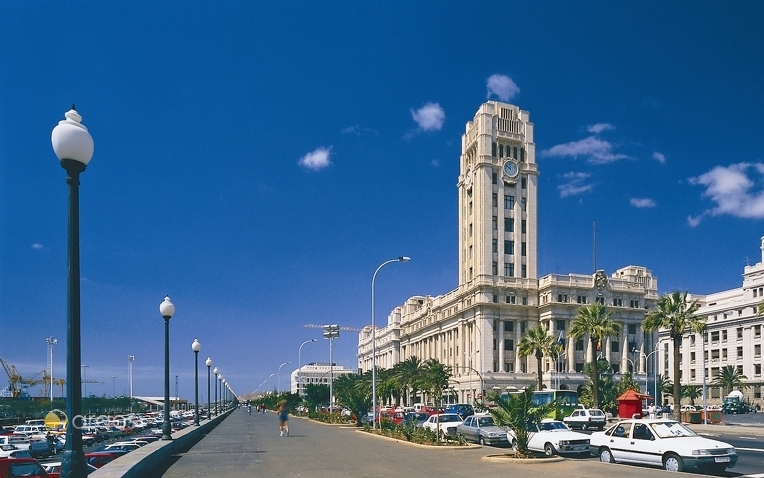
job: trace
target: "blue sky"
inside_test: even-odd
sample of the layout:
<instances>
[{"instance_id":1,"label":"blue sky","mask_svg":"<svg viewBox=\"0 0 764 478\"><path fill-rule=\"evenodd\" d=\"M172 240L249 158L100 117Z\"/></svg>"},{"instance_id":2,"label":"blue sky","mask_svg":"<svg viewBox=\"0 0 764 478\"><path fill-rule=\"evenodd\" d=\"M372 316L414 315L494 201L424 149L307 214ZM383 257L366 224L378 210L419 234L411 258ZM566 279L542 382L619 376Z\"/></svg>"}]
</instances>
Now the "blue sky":
<instances>
[{"instance_id":1,"label":"blue sky","mask_svg":"<svg viewBox=\"0 0 764 478\"><path fill-rule=\"evenodd\" d=\"M81 178L82 360L88 367L88 394L128 393L127 355L134 355L134 394L163 394L163 324L157 306L168 293L177 307L171 323L171 375L178 377L180 395L193 394L193 338L202 342L201 361L210 356L237 393L252 391L284 362L297 363L299 343L322 335L302 325L332 323L359 328L370 323L371 276L381 262L407 254L413 261L384 267L376 280L377 320L383 324L390 310L412 295L441 295L457 287L457 181L461 133L485 99L503 99L531 112L539 167L539 273L592 273L592 221L597 221L597 266L609 273L628 264L646 265L659 279L660 291L714 292L741 286L743 266L760 262L759 238L764 234L764 146L764 5L760 2L331 2L31 2L10 0L0 6L0 354L26 377L46 368L46 336L60 339L54 351L55 377L65 377L66 299L66 181L50 144L50 132L73 102L95 140L95 154ZM355 368L357 333L343 332L334 349L336 363ZM302 348L302 362L328 361L328 344L322 340Z\"/></svg>"}]
</instances>

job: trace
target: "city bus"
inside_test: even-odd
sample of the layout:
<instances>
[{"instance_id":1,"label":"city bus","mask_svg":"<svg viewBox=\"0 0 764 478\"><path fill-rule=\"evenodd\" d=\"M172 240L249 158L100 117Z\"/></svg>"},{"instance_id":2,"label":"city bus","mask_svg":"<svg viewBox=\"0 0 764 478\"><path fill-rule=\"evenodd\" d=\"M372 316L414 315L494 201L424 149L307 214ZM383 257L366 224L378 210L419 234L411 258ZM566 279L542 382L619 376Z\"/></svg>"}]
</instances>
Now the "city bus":
<instances>
[{"instance_id":1,"label":"city bus","mask_svg":"<svg viewBox=\"0 0 764 478\"><path fill-rule=\"evenodd\" d=\"M542 390L533 392L533 405L537 406L557 401L557 409L546 416L552 419L561 420L571 414L573 410L578 407L578 395L576 391L572 390Z\"/></svg>"}]
</instances>

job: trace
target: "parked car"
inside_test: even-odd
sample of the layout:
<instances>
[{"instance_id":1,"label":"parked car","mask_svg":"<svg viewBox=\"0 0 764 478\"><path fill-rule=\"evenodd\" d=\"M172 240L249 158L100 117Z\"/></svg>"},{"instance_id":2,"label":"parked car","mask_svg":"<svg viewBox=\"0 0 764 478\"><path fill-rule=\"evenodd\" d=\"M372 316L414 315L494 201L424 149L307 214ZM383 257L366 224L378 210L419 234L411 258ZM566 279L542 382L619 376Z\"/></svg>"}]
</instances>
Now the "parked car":
<instances>
[{"instance_id":1,"label":"parked car","mask_svg":"<svg viewBox=\"0 0 764 478\"><path fill-rule=\"evenodd\" d=\"M634 419L620 421L603 432L595 432L590 437L591 452L599 457L601 462L612 463L618 462L658 466L670 471L682 471L686 469L701 469L705 472L719 472L735 466L738 458L735 448L727 443L699 436L689 428L677 421L664 419Z\"/></svg>"},{"instance_id":2,"label":"parked car","mask_svg":"<svg viewBox=\"0 0 764 478\"><path fill-rule=\"evenodd\" d=\"M466 441L477 443L481 445L508 445L509 442L506 430L496 426L492 417L485 415L473 415L466 418L463 423L457 425L456 430L457 435L462 436Z\"/></svg>"},{"instance_id":3,"label":"parked car","mask_svg":"<svg viewBox=\"0 0 764 478\"><path fill-rule=\"evenodd\" d=\"M457 414L463 419L467 417L475 414L474 408L468 404L462 404L458 403L449 405L445 408L445 413Z\"/></svg>"},{"instance_id":4,"label":"parked car","mask_svg":"<svg viewBox=\"0 0 764 478\"><path fill-rule=\"evenodd\" d=\"M103 466L119 457L130 452L123 450L112 450L110 451L101 451L93 452L85 454L85 458L87 463L97 468L101 468Z\"/></svg>"},{"instance_id":5,"label":"parked car","mask_svg":"<svg viewBox=\"0 0 764 478\"><path fill-rule=\"evenodd\" d=\"M463 422L462 418L458 414L452 413L443 413L445 414L432 415L423 423L423 427L436 432L441 436L456 436L456 429L459 424Z\"/></svg>"},{"instance_id":6,"label":"parked car","mask_svg":"<svg viewBox=\"0 0 764 478\"><path fill-rule=\"evenodd\" d=\"M599 430L603 430L607 422L605 413L599 409L578 408L572 412L570 416L564 418L563 421L569 428L580 428L584 430L595 428Z\"/></svg>"},{"instance_id":7,"label":"parked car","mask_svg":"<svg viewBox=\"0 0 764 478\"><path fill-rule=\"evenodd\" d=\"M563 422L550 419L544 419L539 424L528 424L529 438L528 447L530 451L543 452L546 456L563 455L571 455L588 456L590 453L590 440L588 435L570 430ZM515 432L511 429L507 431L507 436L511 445L516 449L517 447Z\"/></svg>"},{"instance_id":8,"label":"parked car","mask_svg":"<svg viewBox=\"0 0 764 478\"><path fill-rule=\"evenodd\" d=\"M405 414L405 417L403 423L409 425L417 427L421 427L423 424L430 416L428 413L422 412L410 412Z\"/></svg>"},{"instance_id":9,"label":"parked car","mask_svg":"<svg viewBox=\"0 0 764 478\"><path fill-rule=\"evenodd\" d=\"M18 477L41 478L49 478L47 473L36 459L29 457L23 458L0 458L0 477Z\"/></svg>"},{"instance_id":10,"label":"parked car","mask_svg":"<svg viewBox=\"0 0 764 478\"><path fill-rule=\"evenodd\" d=\"M46 475L50 478L58 478L60 477L62 462L50 462L48 463L43 463L42 466L48 475ZM90 464L86 464L87 470L87 475L98 469ZM21 475L15 475L18 476L23 476Z\"/></svg>"},{"instance_id":11,"label":"parked car","mask_svg":"<svg viewBox=\"0 0 764 478\"><path fill-rule=\"evenodd\" d=\"M8 457L15 458L30 457L32 456L28 449L21 449L14 445L0 445L0 457L6 458Z\"/></svg>"}]
</instances>

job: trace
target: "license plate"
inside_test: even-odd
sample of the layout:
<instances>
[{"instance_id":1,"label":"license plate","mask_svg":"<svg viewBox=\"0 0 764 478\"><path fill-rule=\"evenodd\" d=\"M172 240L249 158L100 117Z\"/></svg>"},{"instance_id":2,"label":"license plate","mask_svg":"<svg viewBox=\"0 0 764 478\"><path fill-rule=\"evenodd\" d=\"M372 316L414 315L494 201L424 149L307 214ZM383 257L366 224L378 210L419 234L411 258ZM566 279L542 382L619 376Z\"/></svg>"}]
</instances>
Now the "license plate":
<instances>
[{"instance_id":1,"label":"license plate","mask_svg":"<svg viewBox=\"0 0 764 478\"><path fill-rule=\"evenodd\" d=\"M717 463L730 462L730 457L726 456L724 457L715 457L715 462Z\"/></svg>"}]
</instances>

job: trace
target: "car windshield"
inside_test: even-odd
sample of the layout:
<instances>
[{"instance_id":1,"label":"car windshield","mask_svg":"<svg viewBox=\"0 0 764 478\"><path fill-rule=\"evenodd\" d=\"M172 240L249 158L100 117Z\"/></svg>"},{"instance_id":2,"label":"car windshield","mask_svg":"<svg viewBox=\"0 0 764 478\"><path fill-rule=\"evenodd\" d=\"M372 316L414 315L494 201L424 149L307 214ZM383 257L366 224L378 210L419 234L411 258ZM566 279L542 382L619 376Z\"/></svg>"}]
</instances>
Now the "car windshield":
<instances>
[{"instance_id":1,"label":"car windshield","mask_svg":"<svg viewBox=\"0 0 764 478\"><path fill-rule=\"evenodd\" d=\"M589 409L589 414L592 416L603 416L604 414L601 410L597 409Z\"/></svg>"},{"instance_id":2,"label":"car windshield","mask_svg":"<svg viewBox=\"0 0 764 478\"><path fill-rule=\"evenodd\" d=\"M483 427L494 426L494 423L492 417L485 417L483 418L479 418L478 421L478 425L479 427Z\"/></svg>"},{"instance_id":3,"label":"car windshield","mask_svg":"<svg viewBox=\"0 0 764 478\"><path fill-rule=\"evenodd\" d=\"M459 417L458 415L441 415L439 419L440 422L451 422L462 421Z\"/></svg>"},{"instance_id":4,"label":"car windshield","mask_svg":"<svg viewBox=\"0 0 764 478\"><path fill-rule=\"evenodd\" d=\"M664 422L658 422L650 423L650 426L655 433L660 438L690 437L698 436L695 432L678 422L672 421L666 421Z\"/></svg>"},{"instance_id":5,"label":"car windshield","mask_svg":"<svg viewBox=\"0 0 764 478\"><path fill-rule=\"evenodd\" d=\"M565 430L569 430L562 422L556 421L552 421L550 422L543 422L539 424L540 431L546 431Z\"/></svg>"}]
</instances>

